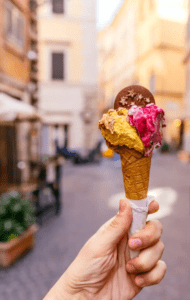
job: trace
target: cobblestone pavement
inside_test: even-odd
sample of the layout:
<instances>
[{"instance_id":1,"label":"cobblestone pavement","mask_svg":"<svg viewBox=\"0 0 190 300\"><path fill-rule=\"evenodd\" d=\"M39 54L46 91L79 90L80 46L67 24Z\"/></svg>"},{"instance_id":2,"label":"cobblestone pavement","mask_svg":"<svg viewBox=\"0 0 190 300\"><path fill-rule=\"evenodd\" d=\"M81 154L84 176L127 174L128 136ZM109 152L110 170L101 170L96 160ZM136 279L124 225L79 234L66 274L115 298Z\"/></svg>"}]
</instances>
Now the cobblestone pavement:
<instances>
[{"instance_id":1,"label":"cobblestone pavement","mask_svg":"<svg viewBox=\"0 0 190 300\"><path fill-rule=\"evenodd\" d=\"M63 208L60 217L54 217L53 211L44 217L43 224L37 234L36 243L35 248L10 268L0 270L0 300L41 300L61 275L74 258L87 239L107 220L113 216L118 210L108 207L108 200L110 196L123 191L122 175L120 168L115 168L112 160L105 160L99 165L94 165L76 166L68 165L64 166L64 174L62 183L63 191ZM173 211L171 215L160 220L164 227L163 240L165 244L165 251L163 257L167 264L168 270L163 281L158 285L144 289L134 300L140 300L144 299L149 300L189 300L189 278L190 260L188 255L189 249L190 234L188 229L190 216L189 206L190 176L190 165L185 165L178 161L175 155L165 155L161 156L156 153L153 159L151 171L150 187L172 187L178 194L178 199L174 206Z\"/></svg>"}]
</instances>

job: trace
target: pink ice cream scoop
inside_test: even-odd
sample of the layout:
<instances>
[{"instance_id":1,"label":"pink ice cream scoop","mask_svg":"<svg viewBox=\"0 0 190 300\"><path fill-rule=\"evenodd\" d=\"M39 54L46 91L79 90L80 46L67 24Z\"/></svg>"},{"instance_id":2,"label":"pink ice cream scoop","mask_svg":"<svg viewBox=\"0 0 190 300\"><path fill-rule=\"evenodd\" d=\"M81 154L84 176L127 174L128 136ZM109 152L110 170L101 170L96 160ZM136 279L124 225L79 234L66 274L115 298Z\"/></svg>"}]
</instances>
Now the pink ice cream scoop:
<instances>
[{"instance_id":1,"label":"pink ice cream scoop","mask_svg":"<svg viewBox=\"0 0 190 300\"><path fill-rule=\"evenodd\" d=\"M164 115L164 111L160 108L157 106L153 104L149 104L144 107L133 106L129 109L128 113L129 119L129 123L136 128L139 135L144 145L145 149L145 156L150 155L148 154L152 153L153 149L160 146L161 145L162 137L162 128L166 126Z\"/></svg>"}]
</instances>

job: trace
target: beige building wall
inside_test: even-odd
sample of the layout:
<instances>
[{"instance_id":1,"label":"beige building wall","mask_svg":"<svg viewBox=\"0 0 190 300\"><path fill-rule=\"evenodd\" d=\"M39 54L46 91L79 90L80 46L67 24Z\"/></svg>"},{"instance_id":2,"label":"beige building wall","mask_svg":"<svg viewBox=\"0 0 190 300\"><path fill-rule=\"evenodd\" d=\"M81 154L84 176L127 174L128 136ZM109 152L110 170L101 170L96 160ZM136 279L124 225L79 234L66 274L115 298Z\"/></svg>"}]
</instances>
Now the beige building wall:
<instances>
[{"instance_id":1,"label":"beige building wall","mask_svg":"<svg viewBox=\"0 0 190 300\"><path fill-rule=\"evenodd\" d=\"M155 97L156 104L164 109L166 118L167 126L164 132L164 139L168 142L177 146L180 139L179 131L180 127L177 120L183 118L184 106L184 101L185 75L183 63L183 60L185 48L185 29L187 17L187 10L185 2L177 0L173 4L169 1L165 3L161 0L157 1L152 1L152 6L146 6L146 1L144 2L140 1L139 4L144 3L144 9L141 5L139 12L139 17L137 27L137 45L138 50L137 65L138 72L137 76L139 84L144 86L151 90Z\"/></svg>"},{"instance_id":2,"label":"beige building wall","mask_svg":"<svg viewBox=\"0 0 190 300\"><path fill-rule=\"evenodd\" d=\"M99 98L101 111L105 111L108 107L112 107L114 102L115 97L119 90L128 85L132 84L136 82L135 76L136 70L135 60L136 60L137 51L135 39L136 17L137 2L131 0L129 1L125 1L122 6L112 23L99 32L98 38L99 52L99 78L100 94Z\"/></svg>"},{"instance_id":3,"label":"beige building wall","mask_svg":"<svg viewBox=\"0 0 190 300\"><path fill-rule=\"evenodd\" d=\"M80 0L73 0L69 1L64 1L65 5L63 14L56 14L52 12L52 5L50 2L44 5L40 8L38 16L39 26L39 76L40 80L39 87L40 104L39 107L44 113L44 124L50 127L58 125L60 132L67 126L68 128L68 143L69 148L78 149L89 149L94 147L97 141L97 68L96 21L96 1ZM64 79L52 79L52 53L64 53ZM53 139L53 129L49 130L50 139ZM54 145L46 151L54 152ZM60 143L64 144L62 142L60 133ZM65 139L63 133L62 139Z\"/></svg>"}]
</instances>

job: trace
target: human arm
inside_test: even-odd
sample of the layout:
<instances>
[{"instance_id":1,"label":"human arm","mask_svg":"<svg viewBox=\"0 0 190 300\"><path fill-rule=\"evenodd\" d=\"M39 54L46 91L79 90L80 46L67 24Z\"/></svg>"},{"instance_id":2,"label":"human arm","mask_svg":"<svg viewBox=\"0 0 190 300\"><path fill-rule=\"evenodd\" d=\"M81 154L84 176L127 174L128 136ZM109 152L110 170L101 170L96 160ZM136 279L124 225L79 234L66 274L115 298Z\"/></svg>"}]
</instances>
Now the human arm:
<instances>
[{"instance_id":1,"label":"human arm","mask_svg":"<svg viewBox=\"0 0 190 300\"><path fill-rule=\"evenodd\" d=\"M104 224L87 242L69 267L43 300L58 300L69 299L76 300L80 299L87 300L113 300L132 299L141 291L142 287L159 283L164 277L166 270L166 266L164 262L160 260L164 249L164 246L160 239L162 231L162 227L159 221L149 221L144 229L134 234L128 241L128 233L132 219L132 215L131 208L127 200L124 199L120 201L120 211L116 216ZM130 260L128 247L133 250L140 250L140 256ZM158 205L154 200L149 206L149 213L152 213L158 209ZM140 240L142 244L135 243L135 240ZM144 279L144 283L140 284L140 279Z\"/></svg>"}]
</instances>

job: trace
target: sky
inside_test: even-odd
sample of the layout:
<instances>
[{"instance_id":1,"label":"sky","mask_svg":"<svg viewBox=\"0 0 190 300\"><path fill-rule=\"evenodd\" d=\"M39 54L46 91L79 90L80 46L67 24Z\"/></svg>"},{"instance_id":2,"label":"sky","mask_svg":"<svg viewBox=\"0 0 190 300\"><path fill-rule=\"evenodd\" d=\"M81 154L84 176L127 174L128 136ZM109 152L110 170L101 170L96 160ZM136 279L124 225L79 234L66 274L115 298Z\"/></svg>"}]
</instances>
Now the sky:
<instances>
[{"instance_id":1,"label":"sky","mask_svg":"<svg viewBox=\"0 0 190 300\"><path fill-rule=\"evenodd\" d=\"M98 29L102 29L105 25L109 24L110 22L113 18L115 14L121 5L123 1L124 0L97 0L97 27Z\"/></svg>"},{"instance_id":2,"label":"sky","mask_svg":"<svg viewBox=\"0 0 190 300\"><path fill-rule=\"evenodd\" d=\"M109 24L112 21L115 14L121 6L124 0L97 0L97 26L98 30L102 29L105 25ZM186 21L186 16L185 18L186 12L184 11L185 10L180 8L181 2L183 0L160 0L160 11L158 11L162 16L164 18L182 22Z\"/></svg>"}]
</instances>

